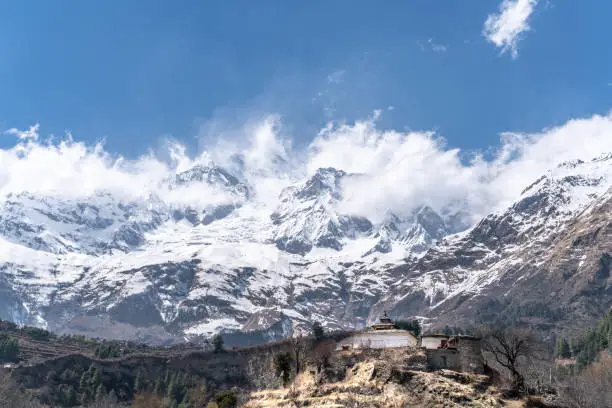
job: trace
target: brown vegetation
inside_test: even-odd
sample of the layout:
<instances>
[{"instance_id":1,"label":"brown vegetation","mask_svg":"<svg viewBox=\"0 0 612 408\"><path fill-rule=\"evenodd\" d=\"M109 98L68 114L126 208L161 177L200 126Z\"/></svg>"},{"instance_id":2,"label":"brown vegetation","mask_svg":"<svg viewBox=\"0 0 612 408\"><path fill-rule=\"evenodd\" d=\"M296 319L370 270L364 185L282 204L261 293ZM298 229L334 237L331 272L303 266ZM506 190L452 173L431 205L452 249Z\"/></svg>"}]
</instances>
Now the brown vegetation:
<instances>
[{"instance_id":1,"label":"brown vegetation","mask_svg":"<svg viewBox=\"0 0 612 408\"><path fill-rule=\"evenodd\" d=\"M42 408L42 406L31 397L22 391L16 382L12 379L8 373L0 369L0 408Z\"/></svg>"},{"instance_id":2,"label":"brown vegetation","mask_svg":"<svg viewBox=\"0 0 612 408\"><path fill-rule=\"evenodd\" d=\"M135 395L132 405L133 408L165 408L162 398L155 394L150 392L146 392L144 393L139 393Z\"/></svg>"},{"instance_id":3,"label":"brown vegetation","mask_svg":"<svg viewBox=\"0 0 612 408\"><path fill-rule=\"evenodd\" d=\"M405 407L427 407L438 406L454 407L465 406L498 407L501 403L492 393L495 389L489 386L488 376L457 373L446 371L435 373L409 370L405 368L414 354L405 349L388 349L384 350L365 350L335 353L328 356L327 369L336 373L333 378L317 371L316 366L310 366L301 373L290 387L253 392L245 403L245 408L320 407L382 408Z\"/></svg>"},{"instance_id":4,"label":"brown vegetation","mask_svg":"<svg viewBox=\"0 0 612 408\"><path fill-rule=\"evenodd\" d=\"M508 371L511 377L510 389L511 395L518 395L523 394L527 391L525 384L525 374L521 369L521 365L527 361L534 358L537 353L537 343L533 335L530 331L523 329L495 329L493 330L485 330L483 349L492 355L496 363Z\"/></svg>"},{"instance_id":5,"label":"brown vegetation","mask_svg":"<svg viewBox=\"0 0 612 408\"><path fill-rule=\"evenodd\" d=\"M251 408L309 406L379 407L408 406L498 406L503 399L508 407L553 406L584 408L610 406L612 358L606 350L602 352L598 361L585 369L569 364L555 366L551 354L526 330L485 330L485 352L489 365L484 376L447 371L426 372L426 355L418 349L369 349L336 351L337 340L346 334L329 335L317 341L314 336L290 339L274 343L229 350L194 350L195 346L132 348L118 350L122 355L114 357L116 350L113 344L75 338L58 338L35 331L8 333L27 346L28 355L7 373L0 374L0 408L38 408L44 406L79 406L95 408L136 407L195 407L246 406ZM34 349L40 343L42 352L56 356L41 360ZM68 353L75 347L82 347L83 353Z\"/></svg>"},{"instance_id":6,"label":"brown vegetation","mask_svg":"<svg viewBox=\"0 0 612 408\"><path fill-rule=\"evenodd\" d=\"M592 364L577 375L570 375L564 382L560 388L565 399L571 407L582 408L612 407L612 356L606 352L602 352L599 361Z\"/></svg>"}]
</instances>

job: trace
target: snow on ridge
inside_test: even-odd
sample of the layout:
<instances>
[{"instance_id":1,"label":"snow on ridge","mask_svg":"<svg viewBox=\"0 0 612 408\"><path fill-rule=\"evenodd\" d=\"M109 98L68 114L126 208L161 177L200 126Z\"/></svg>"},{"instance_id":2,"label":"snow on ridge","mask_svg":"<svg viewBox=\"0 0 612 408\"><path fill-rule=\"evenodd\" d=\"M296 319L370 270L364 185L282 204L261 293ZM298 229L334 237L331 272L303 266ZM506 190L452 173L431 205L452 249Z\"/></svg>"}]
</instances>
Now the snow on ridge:
<instances>
[{"instance_id":1,"label":"snow on ridge","mask_svg":"<svg viewBox=\"0 0 612 408\"><path fill-rule=\"evenodd\" d=\"M208 321L200 323L185 330L185 334L189 336L200 335L209 336L218 332L223 329L239 329L242 325L235 320L237 319L227 318L219 318Z\"/></svg>"},{"instance_id":2,"label":"snow on ridge","mask_svg":"<svg viewBox=\"0 0 612 408\"><path fill-rule=\"evenodd\" d=\"M408 279L389 275L388 271L405 264L417 262L433 246L445 256L470 240L478 225L452 236L435 217L419 221L417 216L422 207L411 218L388 217L383 225L372 225L366 229L356 224L363 221L338 213L337 205L341 192L337 190L338 180L345 173L332 169L324 169L309 181L284 190L277 211L280 215L280 225L268 208L255 201L249 201L208 224L175 218L172 213L176 208L152 196L139 202L122 203L105 194L93 196L91 202L30 195L11 198L21 210L15 217L4 217L0 208L0 222L14 222L25 233L8 236L5 228L0 239L0 260L11 267L6 272L29 292L41 294L41 304L62 284L59 300L79 299L80 292L93 291L96 298L83 300L83 308L94 308L104 304L109 310L127 298L145 295L156 299L160 313L167 324L174 319L181 305L212 297L228 303L228 308L241 315L263 311L266 298L286 315L301 319L308 315L310 303L290 305L289 287L297 298L322 289L332 294L341 289L341 283L365 296L378 297L392 286L406 291L423 290L433 309L452 297L466 293L477 294L497 279L503 262L495 260L492 252L486 255L492 259L493 267L478 265L470 270L430 271ZM612 160L604 158L585 162L567 163L552 170L526 190L516 203L488 217L493 220L507 217L519 232L527 233L538 225L544 225L551 231L604 194L611 194ZM220 326L239 328L243 319L226 315L232 311L187 324L184 333L190 335L215 332ZM194 274L192 282L173 281L162 284L140 270L172 265L178 268L182 264L190 264ZM562 214L543 219L539 213L520 212L516 207L521 201L542 193ZM291 253L280 248L275 241L280 233L292 238L306 238L313 246L304 253ZM33 246L41 241L59 250L38 250ZM490 251L483 243L473 242L472 250L483 252ZM318 245L316 241L322 236L336 241L333 245ZM389 248L374 250L383 238L391 242ZM234 181L221 173L221 182L234 186ZM31 273L27 279L19 275L18 267ZM123 228L127 228L121 242L115 233ZM513 248L509 245L503 251L511 255ZM184 292L180 285L193 285ZM33 314L37 306L27 304Z\"/></svg>"}]
</instances>

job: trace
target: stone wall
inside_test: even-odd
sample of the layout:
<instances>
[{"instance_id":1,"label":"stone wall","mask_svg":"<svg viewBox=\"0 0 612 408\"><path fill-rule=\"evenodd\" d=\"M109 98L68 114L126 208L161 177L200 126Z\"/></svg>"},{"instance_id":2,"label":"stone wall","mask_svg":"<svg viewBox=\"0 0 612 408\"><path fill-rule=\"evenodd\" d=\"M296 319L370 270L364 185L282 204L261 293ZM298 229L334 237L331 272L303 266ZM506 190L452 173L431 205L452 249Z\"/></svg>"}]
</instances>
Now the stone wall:
<instances>
[{"instance_id":1,"label":"stone wall","mask_svg":"<svg viewBox=\"0 0 612 408\"><path fill-rule=\"evenodd\" d=\"M476 373L484 373L484 361L482 355L480 339L469 337L459 337L457 341L457 349L425 349L427 360L427 365L429 370L447 369L465 372Z\"/></svg>"},{"instance_id":2,"label":"stone wall","mask_svg":"<svg viewBox=\"0 0 612 408\"><path fill-rule=\"evenodd\" d=\"M460 338L458 342L458 349L460 357L461 371L473 373L484 373L484 361L482 355L480 339L470 338Z\"/></svg>"},{"instance_id":3,"label":"stone wall","mask_svg":"<svg viewBox=\"0 0 612 408\"><path fill-rule=\"evenodd\" d=\"M433 370L448 369L450 370L461 371L461 361L460 354L457 350L451 349L426 349L425 351L427 359L427 363L428 369Z\"/></svg>"}]
</instances>

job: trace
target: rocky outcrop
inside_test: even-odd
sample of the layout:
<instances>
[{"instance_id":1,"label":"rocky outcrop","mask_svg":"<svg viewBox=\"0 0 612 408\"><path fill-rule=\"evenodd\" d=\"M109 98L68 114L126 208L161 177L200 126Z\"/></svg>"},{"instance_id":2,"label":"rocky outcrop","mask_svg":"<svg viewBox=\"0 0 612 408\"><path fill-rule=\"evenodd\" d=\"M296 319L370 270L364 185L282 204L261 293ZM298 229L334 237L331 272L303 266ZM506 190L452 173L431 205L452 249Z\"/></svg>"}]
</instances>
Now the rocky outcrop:
<instances>
[{"instance_id":1,"label":"rocky outcrop","mask_svg":"<svg viewBox=\"0 0 612 408\"><path fill-rule=\"evenodd\" d=\"M417 356L402 350L387 349L381 353L373 353L366 357L358 357L347 355L340 355L333 358L334 364L344 363L346 370L341 379L327 380L321 377L314 368L299 375L291 386L286 388L264 390L251 393L244 406L248 408L261 408L307 406L312 407L346 406L358 408L387 407L426 407L433 406L460 407L464 406L501 407L506 403L496 396L488 376L444 371L433 373L407 370L408 361L415 360Z\"/></svg>"}]
</instances>

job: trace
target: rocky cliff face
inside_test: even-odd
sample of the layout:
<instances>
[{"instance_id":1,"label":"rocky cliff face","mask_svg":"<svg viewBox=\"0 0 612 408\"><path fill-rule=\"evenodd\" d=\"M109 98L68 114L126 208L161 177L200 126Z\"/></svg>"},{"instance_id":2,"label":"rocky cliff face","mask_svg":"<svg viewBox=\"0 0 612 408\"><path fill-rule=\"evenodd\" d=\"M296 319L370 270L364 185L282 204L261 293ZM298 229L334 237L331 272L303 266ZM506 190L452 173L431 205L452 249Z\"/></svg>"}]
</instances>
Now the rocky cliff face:
<instances>
[{"instance_id":1,"label":"rocky cliff face","mask_svg":"<svg viewBox=\"0 0 612 408\"><path fill-rule=\"evenodd\" d=\"M511 319L539 324L544 328L573 321L572 325L585 324L598 314L603 314L612 304L612 283L609 272L609 260L612 249L612 193L610 173L611 160L608 155L588 162L565 163L539 179L525 190L518 201L502 211L489 215L468 231L446 238L416 262L400 266L390 273L403 277L391 289L393 293L383 298L373 311L386 307L398 314L408 313L424 316L435 326L454 325L503 319Z\"/></svg>"},{"instance_id":2,"label":"rocky cliff face","mask_svg":"<svg viewBox=\"0 0 612 408\"><path fill-rule=\"evenodd\" d=\"M457 233L453 217L443 216L425 205L400 216L389 211L381 222L342 212L343 179L360 177L334 168L319 169L309 178L283 190L274 210L261 204L246 181L215 165L195 167L167 181L172 191L178 194L194 183L223 198L205 207L171 204L156 196L128 202L103 191L86 199L26 194L7 197L0 206L0 318L48 327L53 330L162 341L208 336L220 330L255 330L268 337L282 336L306 329L313 320L323 321L328 328L355 328L374 321L383 309L392 310L392 317L422 316L428 323L460 323L504 311L520 319L540 319L542 324L554 324L567 318L596 316L611 305L610 257L612 250L610 219L612 156L603 156L595 160L565 163L539 178L515 203L490 215L466 231Z\"/></svg>"}]
</instances>

